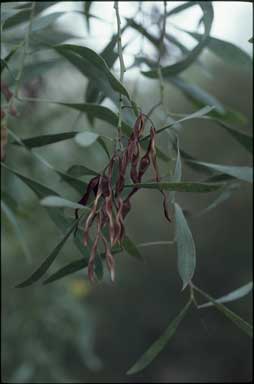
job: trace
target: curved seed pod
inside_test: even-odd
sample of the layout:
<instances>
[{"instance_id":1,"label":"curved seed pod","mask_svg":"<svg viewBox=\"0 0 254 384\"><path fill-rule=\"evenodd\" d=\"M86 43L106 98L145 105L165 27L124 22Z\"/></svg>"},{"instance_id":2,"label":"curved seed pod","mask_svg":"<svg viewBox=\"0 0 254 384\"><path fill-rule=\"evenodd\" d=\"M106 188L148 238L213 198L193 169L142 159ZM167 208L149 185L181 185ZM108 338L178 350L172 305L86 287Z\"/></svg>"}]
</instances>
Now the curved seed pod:
<instances>
[{"instance_id":1,"label":"curved seed pod","mask_svg":"<svg viewBox=\"0 0 254 384\"><path fill-rule=\"evenodd\" d=\"M92 208L86 220L86 222L84 230L84 245L87 246L88 238L88 233L91 226L96 215L96 213L98 202L102 194L101 186L101 182L102 178L100 175L100 179L96 197Z\"/></svg>"},{"instance_id":2,"label":"curved seed pod","mask_svg":"<svg viewBox=\"0 0 254 384\"><path fill-rule=\"evenodd\" d=\"M97 226L97 231L96 235L95 240L92 247L88 264L88 277L90 281L94 281L94 262L96 255L97 248L100 237L101 231L101 214L99 213L97 217L98 217Z\"/></svg>"},{"instance_id":3,"label":"curved seed pod","mask_svg":"<svg viewBox=\"0 0 254 384\"><path fill-rule=\"evenodd\" d=\"M155 132L156 134L155 128L151 127L150 132L150 153L153 166L155 174L155 178L158 183L160 180L160 178L158 166L156 158L155 140Z\"/></svg>"},{"instance_id":4,"label":"curved seed pod","mask_svg":"<svg viewBox=\"0 0 254 384\"><path fill-rule=\"evenodd\" d=\"M86 206L91 192L93 191L95 195L97 194L98 184L99 184L100 176L98 175L90 180L89 185L88 183L86 191L84 195L81 199L80 199L78 203L85 206L85 204ZM77 220L78 216L78 209L75 209L75 217Z\"/></svg>"},{"instance_id":5,"label":"curved seed pod","mask_svg":"<svg viewBox=\"0 0 254 384\"><path fill-rule=\"evenodd\" d=\"M113 206L112 191L109 196L106 197L105 202L105 211L108 217L109 221L109 230L111 246L113 244L114 240L115 233L113 217Z\"/></svg>"},{"instance_id":6,"label":"curved seed pod","mask_svg":"<svg viewBox=\"0 0 254 384\"><path fill-rule=\"evenodd\" d=\"M113 283L115 279L115 262L110 249L107 242L106 238L101 234L101 237L103 241L105 249L105 253L106 261L107 266L110 273L111 279Z\"/></svg>"},{"instance_id":7,"label":"curved seed pod","mask_svg":"<svg viewBox=\"0 0 254 384\"><path fill-rule=\"evenodd\" d=\"M130 210L131 209L130 196L128 196L123 202L123 212L122 210L123 214L122 212L123 219L126 217Z\"/></svg>"},{"instance_id":8,"label":"curved seed pod","mask_svg":"<svg viewBox=\"0 0 254 384\"><path fill-rule=\"evenodd\" d=\"M150 164L150 161L149 154L147 153L141 158L139 166L138 178L138 182L141 182L142 178L144 174L148 168Z\"/></svg>"},{"instance_id":9,"label":"curved seed pod","mask_svg":"<svg viewBox=\"0 0 254 384\"><path fill-rule=\"evenodd\" d=\"M130 175L133 182L136 183L138 182L138 177L137 166L139 158L139 145L140 144L136 143L136 153L133 153L133 155L131 161L131 170Z\"/></svg>"},{"instance_id":10,"label":"curved seed pod","mask_svg":"<svg viewBox=\"0 0 254 384\"><path fill-rule=\"evenodd\" d=\"M118 210L116 215L114 227L115 229L114 237L112 245L115 245L117 242L118 241L120 242L123 237L124 233L123 214L123 210L124 204L122 199L120 198L119 197L118 204Z\"/></svg>"}]
</instances>

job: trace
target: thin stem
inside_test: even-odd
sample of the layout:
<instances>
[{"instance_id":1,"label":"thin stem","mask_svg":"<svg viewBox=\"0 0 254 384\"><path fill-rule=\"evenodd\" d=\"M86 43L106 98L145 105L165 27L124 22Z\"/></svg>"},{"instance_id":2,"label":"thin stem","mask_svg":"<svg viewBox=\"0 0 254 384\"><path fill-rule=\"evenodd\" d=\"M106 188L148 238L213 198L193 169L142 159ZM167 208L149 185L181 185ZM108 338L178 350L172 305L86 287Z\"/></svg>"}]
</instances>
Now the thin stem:
<instances>
[{"instance_id":1,"label":"thin stem","mask_svg":"<svg viewBox=\"0 0 254 384\"><path fill-rule=\"evenodd\" d=\"M123 58L123 54L121 36L121 22L119 12L118 1L114 1L114 6L116 13L117 24L118 42L118 54L120 62L120 82L123 83L124 75L124 73L126 70ZM119 149L122 149L121 137L122 137L121 127L122 123L122 105L123 101L122 98L122 94L120 94L119 103L119 110L118 127L117 125L118 132L118 136L117 140ZM116 146L115 144L115 148L116 150Z\"/></svg>"},{"instance_id":2,"label":"thin stem","mask_svg":"<svg viewBox=\"0 0 254 384\"><path fill-rule=\"evenodd\" d=\"M140 247L152 246L163 245L171 245L175 243L175 239L171 241L159 241L151 242L141 243L136 246Z\"/></svg>"},{"instance_id":3,"label":"thin stem","mask_svg":"<svg viewBox=\"0 0 254 384\"><path fill-rule=\"evenodd\" d=\"M160 92L160 102L163 106L164 100L164 85L162 73L160 64L163 48L163 43L165 35L166 29L167 8L167 1L164 1L163 4L164 4L164 8L163 21L160 39L159 47L158 66L158 73Z\"/></svg>"},{"instance_id":4,"label":"thin stem","mask_svg":"<svg viewBox=\"0 0 254 384\"><path fill-rule=\"evenodd\" d=\"M17 77L16 82L15 97L19 96L18 95L19 89L20 88L21 80L24 68L26 55L28 54L29 44L29 39L31 34L32 22L34 14L36 3L34 0L32 3L30 16L28 28L26 33L24 46L23 53L22 57L20 70Z\"/></svg>"}]
</instances>

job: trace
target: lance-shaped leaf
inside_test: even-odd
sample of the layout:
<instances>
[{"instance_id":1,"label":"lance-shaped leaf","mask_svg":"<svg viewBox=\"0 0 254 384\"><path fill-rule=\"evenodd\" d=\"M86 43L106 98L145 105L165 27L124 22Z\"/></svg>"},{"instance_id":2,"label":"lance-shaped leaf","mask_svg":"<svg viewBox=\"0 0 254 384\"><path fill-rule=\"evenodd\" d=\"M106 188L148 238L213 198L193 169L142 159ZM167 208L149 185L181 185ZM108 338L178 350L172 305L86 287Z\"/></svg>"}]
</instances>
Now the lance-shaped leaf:
<instances>
[{"instance_id":1,"label":"lance-shaped leaf","mask_svg":"<svg viewBox=\"0 0 254 384\"><path fill-rule=\"evenodd\" d=\"M128 92L124 86L117 79L109 69L107 64L103 58L90 48L71 44L65 44L53 47L57 52L62 55L68 60L87 77L92 79L98 84L98 88L111 97L112 90L125 96L130 99Z\"/></svg>"},{"instance_id":2,"label":"lance-shaped leaf","mask_svg":"<svg viewBox=\"0 0 254 384\"><path fill-rule=\"evenodd\" d=\"M137 247L131 239L126 235L125 236L122 242L123 247L129 255L130 255L139 260L143 260L143 258Z\"/></svg>"},{"instance_id":3,"label":"lance-shaped leaf","mask_svg":"<svg viewBox=\"0 0 254 384\"><path fill-rule=\"evenodd\" d=\"M253 326L241 318L222 304L219 303L213 298L205 292L199 288L193 285L193 288L212 303L216 309L220 311L222 313L229 319L240 329L246 334L250 337L253 337Z\"/></svg>"},{"instance_id":4,"label":"lance-shaped leaf","mask_svg":"<svg viewBox=\"0 0 254 384\"><path fill-rule=\"evenodd\" d=\"M77 224L78 220L79 219L75 220L70 228L61 240L50 254L43 262L38 269L36 269L34 273L27 279L23 282L18 285L17 284L17 288L22 288L31 285L40 279L47 271L56 258L59 253L70 235L74 230Z\"/></svg>"},{"instance_id":5,"label":"lance-shaped leaf","mask_svg":"<svg viewBox=\"0 0 254 384\"><path fill-rule=\"evenodd\" d=\"M18 26L18 25L29 21L31 13L31 6L27 4L23 4L20 6L16 8L18 9L12 10L12 15L9 15L12 17L8 17L5 22L3 28L4 29L12 28ZM33 15L36 16L47 8L55 4L57 2L50 2L46 1L44 2L37 2L34 10ZM1 9L1 13L2 15L2 11Z\"/></svg>"},{"instance_id":6,"label":"lance-shaped leaf","mask_svg":"<svg viewBox=\"0 0 254 384\"><path fill-rule=\"evenodd\" d=\"M202 20L204 24L205 31L203 35L201 40L193 50L182 60L177 63L167 66L161 67L161 73L163 77L175 75L185 70L193 63L203 50L206 46L211 29L214 15L212 3L210 2L198 2L198 4L201 8L203 12L203 18ZM157 78L159 75L157 69L147 71L140 72L145 76L152 78Z\"/></svg>"},{"instance_id":7,"label":"lance-shaped leaf","mask_svg":"<svg viewBox=\"0 0 254 384\"><path fill-rule=\"evenodd\" d=\"M181 208L176 202L175 204L175 214L176 230L177 252L177 259L178 271L183 283L183 290L189 284L194 274L196 265L196 250L194 241L190 230Z\"/></svg>"},{"instance_id":8,"label":"lance-shaped leaf","mask_svg":"<svg viewBox=\"0 0 254 384\"><path fill-rule=\"evenodd\" d=\"M97 104L89 103L69 103L53 102L56 104L64 106L89 114L94 117L106 122L116 127L117 127L118 121L118 116L110 109L106 107ZM131 134L132 130L130 126L126 123L122 122L122 129L124 133L128 136Z\"/></svg>"},{"instance_id":9,"label":"lance-shaped leaf","mask_svg":"<svg viewBox=\"0 0 254 384\"><path fill-rule=\"evenodd\" d=\"M3 70L3 69L8 67L8 62L9 62L11 58L21 46L23 44L20 44L18 45L12 49L6 57L2 59L1 57L1 74Z\"/></svg>"},{"instance_id":10,"label":"lance-shaped leaf","mask_svg":"<svg viewBox=\"0 0 254 384\"><path fill-rule=\"evenodd\" d=\"M89 12L90 14L90 9L92 5L93 2L91 1L84 1L84 13L86 18L87 30L89 33L90 31L90 17Z\"/></svg>"},{"instance_id":11,"label":"lance-shaped leaf","mask_svg":"<svg viewBox=\"0 0 254 384\"><path fill-rule=\"evenodd\" d=\"M31 32L35 33L47 28L52 24L59 18L66 13L62 12L55 12L47 15L38 17L33 19L32 23Z\"/></svg>"},{"instance_id":12,"label":"lance-shaped leaf","mask_svg":"<svg viewBox=\"0 0 254 384\"><path fill-rule=\"evenodd\" d=\"M87 186L87 183L82 180L77 179L72 176L60 171L56 170L55 170L58 175L60 176L63 181L69 184L72 188L78 192L78 193L83 194Z\"/></svg>"},{"instance_id":13,"label":"lance-shaped leaf","mask_svg":"<svg viewBox=\"0 0 254 384\"><path fill-rule=\"evenodd\" d=\"M242 49L231 43L214 37L209 36L207 40L207 48L214 53L214 54L222 59L224 63L231 65L237 65L242 69L251 70L253 63L251 57L245 52ZM187 33L200 42L202 39L202 34L187 31L183 31Z\"/></svg>"},{"instance_id":14,"label":"lance-shaped leaf","mask_svg":"<svg viewBox=\"0 0 254 384\"><path fill-rule=\"evenodd\" d=\"M65 172L68 174L74 177L80 177L86 175L95 175L95 176L99 174L99 173L89 168L82 165L73 165Z\"/></svg>"},{"instance_id":15,"label":"lance-shaped leaf","mask_svg":"<svg viewBox=\"0 0 254 384\"><path fill-rule=\"evenodd\" d=\"M196 5L198 5L198 2L196 1L189 1L183 4L179 5L171 10L167 12L167 16L172 16L177 14Z\"/></svg>"},{"instance_id":16,"label":"lance-shaped leaf","mask_svg":"<svg viewBox=\"0 0 254 384\"><path fill-rule=\"evenodd\" d=\"M214 106L216 111L220 114L225 114L225 109L223 105L219 100L197 85L189 82L180 77L169 77L167 80L174 85L179 89L183 92L182 93L190 99L195 101L199 103L200 106L205 105Z\"/></svg>"},{"instance_id":17,"label":"lance-shaped leaf","mask_svg":"<svg viewBox=\"0 0 254 384\"><path fill-rule=\"evenodd\" d=\"M27 177L5 165L4 163L1 163L1 166L4 167L7 171L12 173L22 180L37 196L40 200L41 199L49 195L53 195L60 196L56 192L40 183L32 179ZM62 214L62 210L59 208L57 208L53 210L46 208L48 213L48 214L54 223L62 230L66 230L66 223Z\"/></svg>"},{"instance_id":18,"label":"lance-shaped leaf","mask_svg":"<svg viewBox=\"0 0 254 384\"><path fill-rule=\"evenodd\" d=\"M139 373L151 363L163 349L173 336L176 331L178 326L185 316L191 304L191 301L189 301L182 310L169 325L165 331L160 337L160 338L153 343L150 347L138 360L127 372L128 375Z\"/></svg>"},{"instance_id":19,"label":"lance-shaped leaf","mask_svg":"<svg viewBox=\"0 0 254 384\"><path fill-rule=\"evenodd\" d=\"M79 259L67 264L67 265L57 271L58 272L53 273L50 277L43 281L43 285L48 284L67 276L74 273L78 271L86 268L88 264L88 257L86 258L82 257L84 258Z\"/></svg>"},{"instance_id":20,"label":"lance-shaped leaf","mask_svg":"<svg viewBox=\"0 0 254 384\"><path fill-rule=\"evenodd\" d=\"M137 183L136 182L135 187L139 188L152 189L160 190L175 191L182 192L199 193L203 193L215 191L223 186L223 184L219 183L213 183L191 182L154 182L152 183ZM125 188L133 188L134 184L127 184L126 183Z\"/></svg>"},{"instance_id":21,"label":"lance-shaped leaf","mask_svg":"<svg viewBox=\"0 0 254 384\"><path fill-rule=\"evenodd\" d=\"M199 110L176 121L173 122L157 130L156 131L157 136L158 134L163 132L166 130L174 127L175 130L179 130L182 128L179 128L179 123L192 119L199 118L206 115L214 109L214 107L212 106L205 106ZM140 140L142 142L147 140L150 139L150 135L147 135Z\"/></svg>"},{"instance_id":22,"label":"lance-shaped leaf","mask_svg":"<svg viewBox=\"0 0 254 384\"><path fill-rule=\"evenodd\" d=\"M197 164L204 167L205 168L209 168L215 171L217 171L234 177L240 180L252 183L253 181L253 168L246 166L226 166L218 164L207 163L205 162L195 161L189 160L189 162Z\"/></svg>"},{"instance_id":23,"label":"lance-shaped leaf","mask_svg":"<svg viewBox=\"0 0 254 384\"><path fill-rule=\"evenodd\" d=\"M247 284L225 295L217 299L216 300L217 303L224 303L234 301L239 299L249 294L253 289L253 283L252 281ZM211 302L209 302L198 306L198 308L204 308L209 307L215 305Z\"/></svg>"},{"instance_id":24,"label":"lance-shaped leaf","mask_svg":"<svg viewBox=\"0 0 254 384\"><path fill-rule=\"evenodd\" d=\"M196 214L192 215L195 217L199 217L211 211L212 209L217 208L217 206L221 204L225 201L230 198L233 192L240 187L240 183L233 183L225 186L222 191L217 198L204 209Z\"/></svg>"},{"instance_id":25,"label":"lance-shaped leaf","mask_svg":"<svg viewBox=\"0 0 254 384\"><path fill-rule=\"evenodd\" d=\"M84 209L89 210L89 208L80 204L76 203L60 197L56 196L47 196L40 201L41 205L49 207L60 207L65 208L80 209Z\"/></svg>"},{"instance_id":26,"label":"lance-shaped leaf","mask_svg":"<svg viewBox=\"0 0 254 384\"><path fill-rule=\"evenodd\" d=\"M20 224L18 222L15 214L9 206L2 200L1 201L1 209L2 211L6 216L8 220L13 227L16 237L20 244L22 250L27 260L31 261L31 256L29 250L25 241L23 233L22 233Z\"/></svg>"},{"instance_id":27,"label":"lance-shaped leaf","mask_svg":"<svg viewBox=\"0 0 254 384\"><path fill-rule=\"evenodd\" d=\"M230 135L251 153L253 153L253 137L243 132L229 126L229 125L222 121L218 119L209 117L205 117L214 121L227 131Z\"/></svg>"},{"instance_id":28,"label":"lance-shaped leaf","mask_svg":"<svg viewBox=\"0 0 254 384\"><path fill-rule=\"evenodd\" d=\"M25 139L21 139L23 144L29 148L33 148L40 147L51 144L70 139L76 136L78 133L77 131L73 131L71 132L67 132L56 134L51 134L43 135ZM16 141L15 142L11 144L20 145L22 145Z\"/></svg>"}]
</instances>

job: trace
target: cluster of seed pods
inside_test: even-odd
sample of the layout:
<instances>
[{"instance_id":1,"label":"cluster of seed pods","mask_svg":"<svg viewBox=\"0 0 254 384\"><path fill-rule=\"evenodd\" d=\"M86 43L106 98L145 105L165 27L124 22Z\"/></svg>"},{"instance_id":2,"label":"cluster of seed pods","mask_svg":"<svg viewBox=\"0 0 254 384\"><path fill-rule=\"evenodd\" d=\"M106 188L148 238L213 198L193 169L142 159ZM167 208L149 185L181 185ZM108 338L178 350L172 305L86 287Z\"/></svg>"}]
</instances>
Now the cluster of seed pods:
<instances>
[{"instance_id":1,"label":"cluster of seed pods","mask_svg":"<svg viewBox=\"0 0 254 384\"><path fill-rule=\"evenodd\" d=\"M88 267L88 276L90 281L94 281L94 265L98 244L101 239L105 248L105 255L107 266L111 276L112 281L114 281L115 271L114 258L112 254L112 247L117 243L121 245L125 234L124 220L131 209L131 204L130 199L139 189L138 184L142 181L142 177L148 169L151 163L154 171L156 183L160 181L159 169L156 158L155 138L156 132L153 126L150 129L150 139L146 153L140 159L140 140L144 131L145 115L141 113L136 120L133 130L126 147L123 151L113 154L107 166L104 170L102 174L91 179L84 195L78 203L82 205L87 205L89 197L93 193L95 197L91 210L85 222L83 244L88 246L89 232L94 222L97 221L95 238L91 249ZM126 172L130 168L130 177L133 183L133 187L127 196L123 199L122 195L125 185ZM164 191L160 191L163 195L163 204L165 217L170 223L171 221L168 211L168 206L167 197ZM117 170L117 178L114 186L112 178L113 168ZM103 235L102 230L104 227L108 227L109 240ZM78 219L78 208L75 213Z\"/></svg>"}]
</instances>

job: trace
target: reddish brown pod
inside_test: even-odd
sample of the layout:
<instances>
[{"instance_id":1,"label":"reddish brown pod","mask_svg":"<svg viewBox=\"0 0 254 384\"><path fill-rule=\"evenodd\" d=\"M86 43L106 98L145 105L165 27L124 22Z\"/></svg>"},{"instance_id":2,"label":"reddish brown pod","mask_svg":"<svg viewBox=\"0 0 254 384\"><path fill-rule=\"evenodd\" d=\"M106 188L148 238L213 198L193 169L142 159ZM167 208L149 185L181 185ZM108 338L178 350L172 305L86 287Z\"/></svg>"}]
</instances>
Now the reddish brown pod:
<instances>
[{"instance_id":1,"label":"reddish brown pod","mask_svg":"<svg viewBox=\"0 0 254 384\"><path fill-rule=\"evenodd\" d=\"M91 281L95 281L94 272L94 263L99 241L104 244L106 262L112 281L114 280L115 272L115 265L114 258L112 254L112 247L117 244L121 246L125 233L125 226L124 221L126 217L131 210L131 204L130 200L133 195L138 192L139 188L138 184L142 182L142 179L149 167L152 163L156 182L160 182L159 167L157 162L155 141L156 131L153 125L150 129L150 140L145 154L141 156L140 140L144 132L146 114L140 113L134 124L133 131L129 138L126 146L122 151L114 152L108 164L105 168L102 174L91 179L83 197L79 200L79 204L87 205L92 192L95 198L92 205L91 210L85 221L83 245L88 247L89 235L94 222L96 222L96 234L91 248L88 266L88 276ZM133 188L126 197L122 196L125 185L126 174L129 169L129 176L133 183ZM164 214L167 220L171 221L168 211L168 204L165 192L161 191L164 197L163 204L164 210ZM116 183L113 182L112 175L114 165L116 170ZM102 232L105 227L107 236ZM78 217L78 210L76 210L76 217Z\"/></svg>"}]
</instances>

